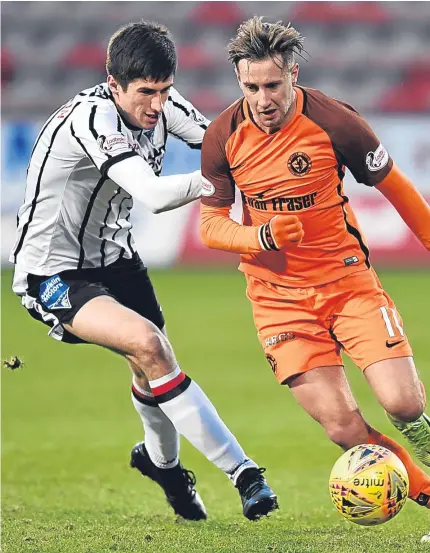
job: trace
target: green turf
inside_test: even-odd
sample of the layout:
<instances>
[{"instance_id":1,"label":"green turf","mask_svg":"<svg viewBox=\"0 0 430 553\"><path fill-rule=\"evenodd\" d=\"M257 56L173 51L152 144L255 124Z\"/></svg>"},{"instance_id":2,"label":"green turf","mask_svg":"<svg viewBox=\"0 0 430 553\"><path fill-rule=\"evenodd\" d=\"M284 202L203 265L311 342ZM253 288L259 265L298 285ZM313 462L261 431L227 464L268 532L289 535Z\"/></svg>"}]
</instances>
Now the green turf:
<instances>
[{"instance_id":1,"label":"green turf","mask_svg":"<svg viewBox=\"0 0 430 553\"><path fill-rule=\"evenodd\" d=\"M27 364L15 373L3 368L2 391L2 462L3 553L95 553L126 552L177 553L205 552L216 553L257 553L414 552L430 550L418 542L421 535L430 529L428 512L409 501L399 517L378 528L361 528L345 521L335 512L328 497L327 482L330 469L340 451L326 439L321 429L294 403L287 389L277 385L256 338L250 308L245 297L243 277L237 272L153 272L153 279L167 319L169 334L182 367L203 387L249 454L268 469L267 477L278 494L281 510L270 518L253 524L242 518L239 497L227 478L184 441L181 458L198 476L198 488L206 504L210 518L204 524L175 520L158 488L127 467L130 447L142 438L141 424L129 400L130 378L125 363L118 356L92 346L67 346L47 337L45 327L30 318L10 291L10 273L3 273L2 295L2 358L19 354ZM428 274L406 273L382 273L382 281L395 300L403 316L423 380L430 385L430 359L428 351L428 314L423 298L428 297ZM369 420L391 435L396 436L365 384L359 370L348 366L353 388Z\"/></svg>"}]
</instances>

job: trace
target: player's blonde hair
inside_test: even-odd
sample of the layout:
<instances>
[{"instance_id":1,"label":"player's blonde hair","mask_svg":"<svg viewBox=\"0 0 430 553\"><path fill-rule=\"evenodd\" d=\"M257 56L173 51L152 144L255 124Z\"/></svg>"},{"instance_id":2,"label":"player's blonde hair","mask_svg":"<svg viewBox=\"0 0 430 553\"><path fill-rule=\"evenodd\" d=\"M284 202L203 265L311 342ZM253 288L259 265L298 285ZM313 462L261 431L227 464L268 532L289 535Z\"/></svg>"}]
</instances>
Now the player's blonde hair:
<instances>
[{"instance_id":1,"label":"player's blonde hair","mask_svg":"<svg viewBox=\"0 0 430 553\"><path fill-rule=\"evenodd\" d=\"M262 17L255 16L240 25L237 32L236 36L229 42L228 47L229 60L236 66L240 60L245 59L251 61L261 60L269 57L273 58L277 55L281 55L285 65L289 68L293 65L295 52L300 55L303 50L304 37L293 27L289 24L285 25L280 21L274 23L264 22Z\"/></svg>"}]
</instances>

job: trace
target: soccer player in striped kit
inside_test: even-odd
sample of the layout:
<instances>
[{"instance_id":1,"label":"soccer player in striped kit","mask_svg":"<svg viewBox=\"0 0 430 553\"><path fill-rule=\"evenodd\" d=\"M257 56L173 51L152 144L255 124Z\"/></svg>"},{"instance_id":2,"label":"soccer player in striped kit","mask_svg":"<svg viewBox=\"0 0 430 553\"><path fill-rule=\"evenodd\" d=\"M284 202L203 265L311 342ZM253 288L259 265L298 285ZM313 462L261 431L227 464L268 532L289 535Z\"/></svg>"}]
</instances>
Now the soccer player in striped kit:
<instances>
[{"instance_id":1,"label":"soccer player in striped kit","mask_svg":"<svg viewBox=\"0 0 430 553\"><path fill-rule=\"evenodd\" d=\"M139 199L153 214L173 209L200 198L202 184L200 171L165 177L160 175L168 135L179 137L191 147L200 149L204 133L209 122L172 87L177 63L175 46L167 28L154 23L139 22L120 28L110 39L107 55L107 82L81 92L55 112L44 125L37 139L30 159L24 203L19 211L17 236L11 259L15 266L13 288L32 317L50 326L49 336L70 343L91 343L111 349L125 357L133 373L132 400L145 428L145 441L133 447L130 465L161 485L174 512L192 520L206 519L206 509L195 488L195 476L179 463L179 434L184 436L231 479L241 495L244 516L254 520L277 508L277 499L262 475L263 469L248 458L203 391L179 367L165 331L164 318L145 267L136 251L131 232L130 212L134 199Z\"/></svg>"}]
</instances>

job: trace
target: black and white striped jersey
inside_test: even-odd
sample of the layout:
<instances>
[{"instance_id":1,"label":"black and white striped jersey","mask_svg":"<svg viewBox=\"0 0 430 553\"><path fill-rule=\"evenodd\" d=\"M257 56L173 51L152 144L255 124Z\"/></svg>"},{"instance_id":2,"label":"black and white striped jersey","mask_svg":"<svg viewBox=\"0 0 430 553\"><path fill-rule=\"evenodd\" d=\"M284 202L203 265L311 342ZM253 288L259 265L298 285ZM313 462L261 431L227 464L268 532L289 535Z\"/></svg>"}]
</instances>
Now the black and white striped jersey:
<instances>
[{"instance_id":1,"label":"black and white striped jersey","mask_svg":"<svg viewBox=\"0 0 430 553\"><path fill-rule=\"evenodd\" d=\"M28 168L25 200L18 213L17 237L10 259L16 266L16 274L30 273L42 275L51 275L61 271L72 269L104 267L121 257L130 258L134 251L134 243L131 235L130 210L133 204L132 196L108 177L109 168L133 156L141 156L157 176L161 173L167 138L169 134L186 142L190 147L200 148L209 121L172 88L156 127L146 132L128 125L118 111L107 83L81 92L51 115L43 127L35 143Z\"/></svg>"}]
</instances>

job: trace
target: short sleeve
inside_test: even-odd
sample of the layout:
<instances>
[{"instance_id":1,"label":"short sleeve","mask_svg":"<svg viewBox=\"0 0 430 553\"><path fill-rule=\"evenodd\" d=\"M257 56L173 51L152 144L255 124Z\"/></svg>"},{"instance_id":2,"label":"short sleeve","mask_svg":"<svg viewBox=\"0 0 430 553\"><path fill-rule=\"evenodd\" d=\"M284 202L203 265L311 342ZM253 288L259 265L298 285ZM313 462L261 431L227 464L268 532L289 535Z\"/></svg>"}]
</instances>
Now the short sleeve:
<instances>
[{"instance_id":1,"label":"short sleeve","mask_svg":"<svg viewBox=\"0 0 430 553\"><path fill-rule=\"evenodd\" d=\"M338 156L340 162L350 170L357 182L362 183L368 186L376 186L385 178L392 168L393 162L389 154L371 128L363 118L355 112L351 111L346 108L342 108L344 114L340 120L342 124L340 130L334 134L335 138L333 146Z\"/></svg>"},{"instance_id":2,"label":"short sleeve","mask_svg":"<svg viewBox=\"0 0 430 553\"><path fill-rule=\"evenodd\" d=\"M107 102L103 104L83 103L74 111L70 126L71 135L79 147L103 174L107 174L108 170L116 163L133 156L138 155L127 135L117 111L111 103Z\"/></svg>"},{"instance_id":3,"label":"short sleeve","mask_svg":"<svg viewBox=\"0 0 430 553\"><path fill-rule=\"evenodd\" d=\"M213 207L224 207L231 206L235 200L235 184L230 171L230 167L227 158L225 148L225 142L222 135L217 128L217 122L216 120L209 126L204 138L202 148L202 160L201 158L203 182L201 202L205 205Z\"/></svg>"}]
</instances>

